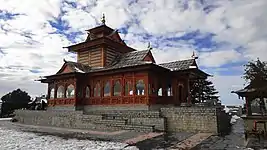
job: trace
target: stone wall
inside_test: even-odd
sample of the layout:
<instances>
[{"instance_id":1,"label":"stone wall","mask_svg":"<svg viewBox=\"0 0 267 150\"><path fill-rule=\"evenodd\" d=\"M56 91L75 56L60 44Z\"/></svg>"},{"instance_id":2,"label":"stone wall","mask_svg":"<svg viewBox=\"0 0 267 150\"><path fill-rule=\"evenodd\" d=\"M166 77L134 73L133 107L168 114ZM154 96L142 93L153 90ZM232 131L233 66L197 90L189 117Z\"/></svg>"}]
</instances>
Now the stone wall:
<instances>
[{"instance_id":1,"label":"stone wall","mask_svg":"<svg viewBox=\"0 0 267 150\"><path fill-rule=\"evenodd\" d=\"M48 105L47 110L55 111L59 110L68 111L72 111L76 110L76 107L74 106L49 106Z\"/></svg>"},{"instance_id":2,"label":"stone wall","mask_svg":"<svg viewBox=\"0 0 267 150\"><path fill-rule=\"evenodd\" d=\"M139 125L154 126L154 129L157 131L165 131L166 119L164 118L130 118L129 121L130 124Z\"/></svg>"},{"instance_id":3,"label":"stone wall","mask_svg":"<svg viewBox=\"0 0 267 150\"><path fill-rule=\"evenodd\" d=\"M52 126L69 128L92 129L126 129L131 128L131 130L143 131L147 130L151 131L154 130L159 131L178 132L182 131L191 132L207 132L216 134L224 131L229 128L230 117L226 114L218 107L167 107L165 108L161 108L160 111L136 110L114 110L109 109L103 110L94 109L89 111L86 113L82 111L65 111L67 110L55 111L51 110L45 111L15 110L16 117L20 123L21 123L45 126Z\"/></svg>"},{"instance_id":4,"label":"stone wall","mask_svg":"<svg viewBox=\"0 0 267 150\"><path fill-rule=\"evenodd\" d=\"M16 110L15 113L16 114L15 117L18 121L20 123L28 124L32 125L51 126L67 128L82 128L82 111L42 111L22 110ZM87 127L90 127L89 123L88 122ZM92 123L91 126L93 127Z\"/></svg>"},{"instance_id":5,"label":"stone wall","mask_svg":"<svg viewBox=\"0 0 267 150\"><path fill-rule=\"evenodd\" d=\"M118 105L120 106L116 105L112 106L113 105L85 105L83 109L85 113L89 113L93 111L110 111L117 110L121 111L132 110L147 110L149 109L148 105Z\"/></svg>"},{"instance_id":6,"label":"stone wall","mask_svg":"<svg viewBox=\"0 0 267 150\"><path fill-rule=\"evenodd\" d=\"M171 108L161 108L161 115L166 118L167 127L167 131L174 132L184 131L191 132L201 132L218 133L217 120L217 111L215 107L175 107Z\"/></svg>"}]
</instances>

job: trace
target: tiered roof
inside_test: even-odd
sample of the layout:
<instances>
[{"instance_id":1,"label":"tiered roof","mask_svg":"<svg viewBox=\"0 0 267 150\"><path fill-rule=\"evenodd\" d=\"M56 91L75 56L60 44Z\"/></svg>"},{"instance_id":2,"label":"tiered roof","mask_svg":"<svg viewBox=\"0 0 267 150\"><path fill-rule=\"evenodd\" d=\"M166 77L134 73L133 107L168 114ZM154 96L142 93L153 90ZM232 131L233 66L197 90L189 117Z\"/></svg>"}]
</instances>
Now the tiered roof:
<instances>
[{"instance_id":1,"label":"tiered roof","mask_svg":"<svg viewBox=\"0 0 267 150\"><path fill-rule=\"evenodd\" d=\"M140 51L135 51L126 53L122 55L118 55L109 66L103 67L93 67L87 66L77 62L65 61L64 65L62 67L57 73L61 73L63 68L67 66L69 66L71 72L86 73L101 71L106 70L110 70L124 68L138 66L152 64L166 69L170 71L179 71L197 68L196 64L195 59L182 60L178 61L171 62L159 64L157 64L151 61L145 61L144 58L152 51L148 50L144 50Z\"/></svg>"}]
</instances>

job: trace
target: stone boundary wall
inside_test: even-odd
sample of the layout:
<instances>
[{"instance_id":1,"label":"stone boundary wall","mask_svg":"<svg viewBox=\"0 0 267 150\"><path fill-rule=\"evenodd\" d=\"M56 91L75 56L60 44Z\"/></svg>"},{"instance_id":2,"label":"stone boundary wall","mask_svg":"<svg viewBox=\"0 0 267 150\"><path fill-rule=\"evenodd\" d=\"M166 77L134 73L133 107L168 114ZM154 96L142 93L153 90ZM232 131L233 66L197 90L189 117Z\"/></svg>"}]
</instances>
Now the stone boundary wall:
<instances>
[{"instance_id":1,"label":"stone boundary wall","mask_svg":"<svg viewBox=\"0 0 267 150\"><path fill-rule=\"evenodd\" d=\"M48 105L47 110L52 111L59 111L57 110L64 111L72 111L76 110L76 107L74 106L49 106Z\"/></svg>"},{"instance_id":2,"label":"stone boundary wall","mask_svg":"<svg viewBox=\"0 0 267 150\"><path fill-rule=\"evenodd\" d=\"M141 105L130 105L124 104L126 105L113 105L115 106L109 105L86 105L83 107L83 111L86 113L91 113L93 111L103 111L101 112L108 111L112 111L116 110L121 111L136 111L149 110L149 106L147 105L139 104Z\"/></svg>"},{"instance_id":3,"label":"stone boundary wall","mask_svg":"<svg viewBox=\"0 0 267 150\"><path fill-rule=\"evenodd\" d=\"M161 115L166 118L166 124L167 131L174 132L186 131L187 132L205 132L218 134L217 117L217 109L214 107L174 107L172 108L161 108Z\"/></svg>"},{"instance_id":4,"label":"stone boundary wall","mask_svg":"<svg viewBox=\"0 0 267 150\"><path fill-rule=\"evenodd\" d=\"M60 127L67 128L85 128L83 123L82 122L83 111L43 111L23 110L15 110L15 119L17 119L19 123L29 124L31 125L50 126ZM93 128L94 126L93 124L87 123L86 126L86 128Z\"/></svg>"},{"instance_id":5,"label":"stone boundary wall","mask_svg":"<svg viewBox=\"0 0 267 150\"><path fill-rule=\"evenodd\" d=\"M153 127L156 131L179 132L183 131L188 132L204 132L218 134L226 131L229 127L230 118L221 108L217 107L195 107L167 107L163 108L159 111L135 110L121 111L123 110L113 110L91 111L85 115L83 111L77 111L56 110L54 111L50 110L44 111L22 110L16 110L15 112L16 116L15 117L19 123L44 126L51 126L67 128L90 129L104 129L108 128L113 129L121 129L140 126L144 127L137 130L145 130L146 127Z\"/></svg>"}]
</instances>

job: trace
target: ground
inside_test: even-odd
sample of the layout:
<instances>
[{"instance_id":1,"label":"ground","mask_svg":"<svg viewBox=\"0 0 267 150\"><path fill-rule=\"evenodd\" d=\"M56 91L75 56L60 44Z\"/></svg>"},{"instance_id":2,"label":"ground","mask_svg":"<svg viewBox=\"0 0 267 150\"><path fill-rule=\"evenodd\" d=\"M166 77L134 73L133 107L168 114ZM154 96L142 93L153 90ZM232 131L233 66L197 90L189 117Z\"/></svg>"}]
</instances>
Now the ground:
<instances>
[{"instance_id":1,"label":"ground","mask_svg":"<svg viewBox=\"0 0 267 150\"><path fill-rule=\"evenodd\" d=\"M34 149L45 150L50 149L61 150L80 150L113 149L139 149L143 150L158 149L179 149L189 147L195 150L231 150L250 149L245 147L247 146L256 149L264 148L266 145L265 141L258 142L257 140L252 140L247 143L244 139L243 119L238 119L232 127L232 131L229 135L223 136L210 136L209 134L191 133L182 132L169 134L157 133L140 133L125 131L108 132L106 131L86 131L86 132L76 129L64 129L52 127L39 127L26 125L14 124L8 121L0 121L0 144L1 150L30 150ZM199 140L202 136L203 140Z\"/></svg>"}]
</instances>

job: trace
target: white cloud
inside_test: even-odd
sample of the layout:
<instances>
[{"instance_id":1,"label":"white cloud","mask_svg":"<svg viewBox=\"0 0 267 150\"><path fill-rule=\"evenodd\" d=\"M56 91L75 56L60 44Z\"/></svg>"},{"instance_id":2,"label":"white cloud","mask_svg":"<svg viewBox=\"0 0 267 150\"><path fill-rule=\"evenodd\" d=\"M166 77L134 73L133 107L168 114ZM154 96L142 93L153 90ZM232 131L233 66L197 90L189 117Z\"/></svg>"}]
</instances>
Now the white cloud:
<instances>
[{"instance_id":1,"label":"white cloud","mask_svg":"<svg viewBox=\"0 0 267 150\"><path fill-rule=\"evenodd\" d=\"M106 24L114 28L129 27L128 34L122 33L123 37L129 45L139 50L147 48L147 42L151 42L156 60L159 63L189 58L194 50L198 48L194 45L195 39L178 41L164 40L167 38L178 37L194 31L199 31L201 35L195 38L199 38L213 32L215 36L211 39L218 43L225 43L212 48L202 48L202 52L198 52L200 65L206 67L220 67L226 64L257 58L258 57L263 60L267 60L266 50L267 44L266 38L267 34L266 28L267 24L266 14L267 0L261 0L254 1L248 0L237 0L233 1L217 0L205 0L201 1L189 0L166 0L129 1L119 0L115 2L110 0L82 0L78 1L70 0L66 1L76 3L76 8L62 0L50 0L44 1L26 0L22 3L15 0L5 0L0 6L0 10L15 14L17 13L22 15L14 16L12 20L0 20L0 47L4 54L0 53L0 88L2 93L8 92L13 87L14 89L19 86L14 83L19 83L21 78L28 79L19 85L25 89L29 88L30 92L35 93L44 87L37 84L34 91L32 80L41 75L47 75L55 73L61 66L64 58L75 61L74 54L66 54L67 50L61 47L73 44L72 41L79 42L85 40L86 34L83 30L91 28L99 24L103 12L106 16ZM66 22L65 26L71 27L65 30L65 35L74 32L80 31L84 34L79 34L70 41L66 36L57 32L58 30L49 24L49 21L56 22L59 18ZM222 96L230 91L225 87L219 87L227 80L235 80L236 76L220 76L214 80L219 88ZM41 73L33 73L28 70L37 69ZM145 38L143 37L149 33L153 37ZM237 52L235 47L242 47L242 50ZM202 10L204 9L213 9L208 13ZM241 85L241 80L235 84Z\"/></svg>"},{"instance_id":2,"label":"white cloud","mask_svg":"<svg viewBox=\"0 0 267 150\"><path fill-rule=\"evenodd\" d=\"M199 57L200 57L201 61L201 65L208 67L219 67L223 65L223 64L232 63L240 60L241 57L242 59L242 55L241 54L234 50L219 50L221 51L205 52L201 53ZM238 59L236 58L240 58Z\"/></svg>"}]
</instances>

